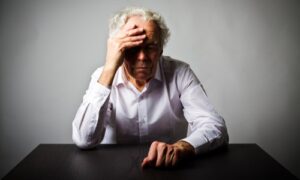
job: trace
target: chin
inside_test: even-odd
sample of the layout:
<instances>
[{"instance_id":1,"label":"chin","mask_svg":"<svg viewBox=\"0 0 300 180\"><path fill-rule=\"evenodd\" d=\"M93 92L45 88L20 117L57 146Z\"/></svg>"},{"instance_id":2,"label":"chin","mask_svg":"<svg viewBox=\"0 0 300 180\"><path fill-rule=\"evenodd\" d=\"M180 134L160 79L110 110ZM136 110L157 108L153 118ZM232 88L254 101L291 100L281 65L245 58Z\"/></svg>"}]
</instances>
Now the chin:
<instances>
[{"instance_id":1,"label":"chin","mask_svg":"<svg viewBox=\"0 0 300 180\"><path fill-rule=\"evenodd\" d=\"M148 81L149 79L149 77L138 77L134 78L138 81L142 81L140 82L144 81Z\"/></svg>"},{"instance_id":2,"label":"chin","mask_svg":"<svg viewBox=\"0 0 300 180\"><path fill-rule=\"evenodd\" d=\"M135 78L137 81L147 81L152 78L149 77L152 77L148 75L144 75L138 74L140 75L136 75Z\"/></svg>"}]
</instances>

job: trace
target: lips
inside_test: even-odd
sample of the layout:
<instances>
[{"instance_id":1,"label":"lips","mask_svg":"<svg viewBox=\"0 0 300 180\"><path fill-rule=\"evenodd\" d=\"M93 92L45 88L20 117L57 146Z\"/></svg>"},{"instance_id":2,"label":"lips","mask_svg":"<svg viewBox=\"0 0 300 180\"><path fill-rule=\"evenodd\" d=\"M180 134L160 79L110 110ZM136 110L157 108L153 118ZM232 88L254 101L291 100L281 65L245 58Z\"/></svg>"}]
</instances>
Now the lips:
<instances>
[{"instance_id":1,"label":"lips","mask_svg":"<svg viewBox=\"0 0 300 180\"><path fill-rule=\"evenodd\" d=\"M135 67L135 69L150 69L150 67Z\"/></svg>"},{"instance_id":2,"label":"lips","mask_svg":"<svg viewBox=\"0 0 300 180\"><path fill-rule=\"evenodd\" d=\"M134 68L135 73L136 72L145 73L149 73L151 70L151 68L149 67L138 67Z\"/></svg>"},{"instance_id":3,"label":"lips","mask_svg":"<svg viewBox=\"0 0 300 180\"><path fill-rule=\"evenodd\" d=\"M147 66L138 66L134 67L134 69L151 69L151 67Z\"/></svg>"}]
</instances>

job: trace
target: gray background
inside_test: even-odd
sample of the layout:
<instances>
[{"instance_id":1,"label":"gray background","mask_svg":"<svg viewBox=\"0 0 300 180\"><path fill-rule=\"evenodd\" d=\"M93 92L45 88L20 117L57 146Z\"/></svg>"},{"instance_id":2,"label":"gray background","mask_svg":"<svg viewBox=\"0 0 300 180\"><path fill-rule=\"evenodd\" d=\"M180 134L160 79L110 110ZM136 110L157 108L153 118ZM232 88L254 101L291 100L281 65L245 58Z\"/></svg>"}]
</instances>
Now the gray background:
<instances>
[{"instance_id":1,"label":"gray background","mask_svg":"<svg viewBox=\"0 0 300 180\"><path fill-rule=\"evenodd\" d=\"M71 143L71 123L88 85L91 73L98 67L103 65L105 57L108 19L116 11L128 5L144 6L160 12L165 18L173 34L163 54L183 60L189 63L204 85L211 100L220 114L224 116L227 124L231 143L256 143L293 173L300 177L299 137L300 119L299 115L300 101L299 88L300 66L300 1L283 0L205 1L172 1L168 0L152 1L72 1L68 0L54 1L31 1L1 0L0 5L0 87L0 163L0 178L4 175L40 143Z\"/></svg>"}]
</instances>

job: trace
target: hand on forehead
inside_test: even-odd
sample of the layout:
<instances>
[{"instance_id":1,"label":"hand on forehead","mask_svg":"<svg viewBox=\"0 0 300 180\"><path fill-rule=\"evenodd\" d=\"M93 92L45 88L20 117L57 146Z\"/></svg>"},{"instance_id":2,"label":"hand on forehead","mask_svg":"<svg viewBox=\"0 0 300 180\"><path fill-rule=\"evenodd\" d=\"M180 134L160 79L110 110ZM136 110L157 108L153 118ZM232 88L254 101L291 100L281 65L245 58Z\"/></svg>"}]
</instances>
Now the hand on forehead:
<instances>
[{"instance_id":1,"label":"hand on forehead","mask_svg":"<svg viewBox=\"0 0 300 180\"><path fill-rule=\"evenodd\" d=\"M141 28L145 30L147 34L148 31L149 33L154 33L156 30L156 26L155 22L151 21L144 20L144 19L138 16L132 16L134 17L129 17L127 21L123 27L126 31L127 30L135 28Z\"/></svg>"},{"instance_id":2,"label":"hand on forehead","mask_svg":"<svg viewBox=\"0 0 300 180\"><path fill-rule=\"evenodd\" d=\"M135 29L133 28L138 28L138 26L133 22L128 22L128 21L123 25L122 29L126 30Z\"/></svg>"},{"instance_id":3,"label":"hand on forehead","mask_svg":"<svg viewBox=\"0 0 300 180\"><path fill-rule=\"evenodd\" d=\"M142 18L137 16L132 16L134 17L130 17L122 28L126 31L130 31L132 29L136 29L140 28L141 32L146 34L148 40L154 41L157 42L159 41L159 34L157 30L157 28L155 22L151 21L146 21Z\"/></svg>"}]
</instances>

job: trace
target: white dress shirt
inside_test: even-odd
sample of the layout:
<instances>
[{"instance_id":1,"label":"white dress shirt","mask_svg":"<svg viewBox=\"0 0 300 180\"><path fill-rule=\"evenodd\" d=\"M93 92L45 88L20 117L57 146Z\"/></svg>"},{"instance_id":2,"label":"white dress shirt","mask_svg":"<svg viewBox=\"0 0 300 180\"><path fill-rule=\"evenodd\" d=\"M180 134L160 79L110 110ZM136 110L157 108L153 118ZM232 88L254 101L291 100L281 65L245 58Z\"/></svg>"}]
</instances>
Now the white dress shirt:
<instances>
[{"instance_id":1,"label":"white dress shirt","mask_svg":"<svg viewBox=\"0 0 300 180\"><path fill-rule=\"evenodd\" d=\"M210 150L220 146L228 142L228 136L226 127L223 118L218 114L210 103L200 82L190 68L188 64L168 57L162 56L157 64L157 69L154 78L147 83L143 90L139 92L130 81L127 80L124 74L122 65L117 71L111 87L106 87L98 83L97 81L102 71L103 67L98 68L93 74L87 91L79 108L72 124L73 131L72 138L76 145L82 148L90 148L100 143L104 144L125 143L147 143L156 140L168 143L173 143L181 139L191 144L195 149L197 153Z\"/></svg>"}]
</instances>

